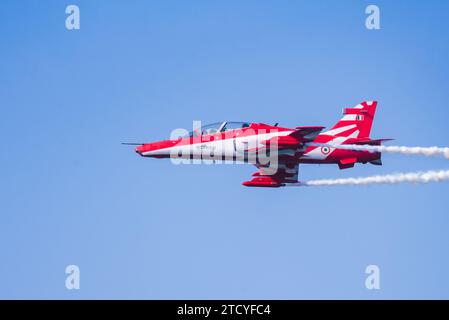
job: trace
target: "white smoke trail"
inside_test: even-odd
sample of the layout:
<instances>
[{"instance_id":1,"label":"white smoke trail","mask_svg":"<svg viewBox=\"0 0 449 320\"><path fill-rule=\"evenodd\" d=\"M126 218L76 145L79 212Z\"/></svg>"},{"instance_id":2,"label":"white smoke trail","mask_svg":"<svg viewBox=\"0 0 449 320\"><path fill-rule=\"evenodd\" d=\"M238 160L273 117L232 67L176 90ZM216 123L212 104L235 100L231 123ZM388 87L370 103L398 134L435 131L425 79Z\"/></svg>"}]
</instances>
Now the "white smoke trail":
<instances>
[{"instance_id":1,"label":"white smoke trail","mask_svg":"<svg viewBox=\"0 0 449 320\"><path fill-rule=\"evenodd\" d=\"M297 184L297 186L323 186L346 185L358 185L381 184L413 183L418 183L439 182L449 180L449 170L442 170L438 171L416 172L370 176L366 177L333 179L325 179L305 181Z\"/></svg>"},{"instance_id":2,"label":"white smoke trail","mask_svg":"<svg viewBox=\"0 0 449 320\"><path fill-rule=\"evenodd\" d=\"M447 159L449 159L449 147L435 147L437 146L429 147L418 147L396 146L384 146L362 145L356 145L350 144L346 145L326 144L318 144L316 143L312 145L321 146L327 146L340 149L377 152L396 153L411 155L437 156L443 156Z\"/></svg>"}]
</instances>

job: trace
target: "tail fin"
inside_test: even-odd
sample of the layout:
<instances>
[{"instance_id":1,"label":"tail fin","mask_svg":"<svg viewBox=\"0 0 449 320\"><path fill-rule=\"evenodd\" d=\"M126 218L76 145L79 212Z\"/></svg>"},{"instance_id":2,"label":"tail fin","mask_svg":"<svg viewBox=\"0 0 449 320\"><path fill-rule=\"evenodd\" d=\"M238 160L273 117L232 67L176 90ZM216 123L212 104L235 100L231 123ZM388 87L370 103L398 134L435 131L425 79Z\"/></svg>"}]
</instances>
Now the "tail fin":
<instances>
[{"instance_id":1,"label":"tail fin","mask_svg":"<svg viewBox=\"0 0 449 320\"><path fill-rule=\"evenodd\" d=\"M352 108L345 108L343 111L344 116L328 131L322 133L325 135L329 135L337 137L365 138L369 138L370 133L377 105L377 101L365 101Z\"/></svg>"}]
</instances>

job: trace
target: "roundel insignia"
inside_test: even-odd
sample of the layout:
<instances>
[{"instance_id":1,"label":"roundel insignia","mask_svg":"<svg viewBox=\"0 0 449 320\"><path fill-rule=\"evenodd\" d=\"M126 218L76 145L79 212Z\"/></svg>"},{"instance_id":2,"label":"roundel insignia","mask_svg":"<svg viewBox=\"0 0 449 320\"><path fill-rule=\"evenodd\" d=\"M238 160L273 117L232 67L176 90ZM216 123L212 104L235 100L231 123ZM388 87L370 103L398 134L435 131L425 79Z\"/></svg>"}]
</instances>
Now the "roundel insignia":
<instances>
[{"instance_id":1,"label":"roundel insignia","mask_svg":"<svg viewBox=\"0 0 449 320\"><path fill-rule=\"evenodd\" d=\"M327 154L329 154L330 150L330 148L325 146L321 148L321 152L326 155Z\"/></svg>"}]
</instances>

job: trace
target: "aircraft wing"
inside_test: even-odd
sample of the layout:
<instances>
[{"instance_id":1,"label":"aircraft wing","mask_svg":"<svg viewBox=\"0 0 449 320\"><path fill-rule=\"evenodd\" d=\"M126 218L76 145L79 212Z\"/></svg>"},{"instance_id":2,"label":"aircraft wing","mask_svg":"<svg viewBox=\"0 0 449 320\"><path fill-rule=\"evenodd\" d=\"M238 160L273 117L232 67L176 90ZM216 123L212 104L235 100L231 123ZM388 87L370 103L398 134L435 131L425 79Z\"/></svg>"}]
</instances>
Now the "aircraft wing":
<instances>
[{"instance_id":1,"label":"aircraft wing","mask_svg":"<svg viewBox=\"0 0 449 320\"><path fill-rule=\"evenodd\" d=\"M294 132L289 135L302 141L303 142L310 142L314 140L318 135L325 127L319 126L303 126L299 127L296 127Z\"/></svg>"},{"instance_id":2,"label":"aircraft wing","mask_svg":"<svg viewBox=\"0 0 449 320\"><path fill-rule=\"evenodd\" d=\"M263 145L263 148L270 149L274 145L279 150L283 150L288 149L295 150L301 149L304 143L313 141L317 136L323 129L325 127L317 126L309 127L297 127L293 132L286 136L277 136L265 141L259 142ZM249 151L255 152L260 150L262 148L256 148Z\"/></svg>"},{"instance_id":3,"label":"aircraft wing","mask_svg":"<svg viewBox=\"0 0 449 320\"><path fill-rule=\"evenodd\" d=\"M271 167L267 167L256 165L258 167L259 171L253 174L253 179L249 181L244 182L243 185L257 187L279 187L289 183L297 183L298 181L299 166L297 160L307 148L303 144L313 141L316 137L324 128L320 126L308 126L306 127L296 127L293 132L286 136L277 136L265 141L261 141L262 147L252 149L247 152L263 152L263 149L269 149L276 148L278 153L277 161L277 165L271 164ZM273 170L275 166L278 170Z\"/></svg>"}]
</instances>

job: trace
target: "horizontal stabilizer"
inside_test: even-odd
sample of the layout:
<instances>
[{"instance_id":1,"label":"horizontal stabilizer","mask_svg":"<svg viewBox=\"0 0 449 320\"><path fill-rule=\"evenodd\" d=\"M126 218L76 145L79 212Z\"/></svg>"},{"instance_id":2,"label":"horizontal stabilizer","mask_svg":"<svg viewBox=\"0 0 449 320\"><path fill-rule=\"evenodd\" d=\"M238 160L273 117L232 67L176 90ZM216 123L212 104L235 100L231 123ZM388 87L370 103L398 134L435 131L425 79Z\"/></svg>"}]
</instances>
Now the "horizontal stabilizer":
<instances>
[{"instance_id":1,"label":"horizontal stabilizer","mask_svg":"<svg viewBox=\"0 0 449 320\"><path fill-rule=\"evenodd\" d=\"M371 164L376 165L382 165L382 160L380 158L370 161Z\"/></svg>"},{"instance_id":2,"label":"horizontal stabilizer","mask_svg":"<svg viewBox=\"0 0 449 320\"><path fill-rule=\"evenodd\" d=\"M391 141L395 139L388 139L390 138L382 139L376 139L364 138L360 139L360 138L352 142L348 143L349 144L368 145L381 145L381 143L387 141Z\"/></svg>"}]
</instances>

